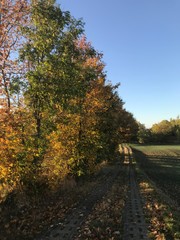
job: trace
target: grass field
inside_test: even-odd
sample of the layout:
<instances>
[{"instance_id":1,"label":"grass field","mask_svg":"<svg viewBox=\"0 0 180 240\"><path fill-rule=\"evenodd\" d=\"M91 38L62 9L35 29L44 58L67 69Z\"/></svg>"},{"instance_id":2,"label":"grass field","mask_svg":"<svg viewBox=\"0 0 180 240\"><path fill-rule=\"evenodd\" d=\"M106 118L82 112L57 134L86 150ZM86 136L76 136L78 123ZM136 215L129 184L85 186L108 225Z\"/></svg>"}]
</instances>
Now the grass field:
<instances>
[{"instance_id":1,"label":"grass field","mask_svg":"<svg viewBox=\"0 0 180 240\"><path fill-rule=\"evenodd\" d=\"M136 160L141 168L142 168L149 177L155 182L157 186L163 190L168 196L175 201L180 205L180 145L132 145L132 148L135 149L135 154Z\"/></svg>"}]
</instances>

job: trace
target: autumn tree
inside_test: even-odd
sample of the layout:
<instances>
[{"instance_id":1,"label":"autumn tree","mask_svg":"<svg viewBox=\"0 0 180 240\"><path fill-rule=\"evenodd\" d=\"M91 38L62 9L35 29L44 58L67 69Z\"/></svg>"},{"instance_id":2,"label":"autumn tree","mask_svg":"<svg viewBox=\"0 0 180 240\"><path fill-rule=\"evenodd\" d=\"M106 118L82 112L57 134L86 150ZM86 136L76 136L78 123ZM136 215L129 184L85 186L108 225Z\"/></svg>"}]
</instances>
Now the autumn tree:
<instances>
[{"instance_id":1,"label":"autumn tree","mask_svg":"<svg viewBox=\"0 0 180 240\"><path fill-rule=\"evenodd\" d=\"M103 60L103 54L96 50L83 34L83 23L73 18L69 12L64 12L56 5L54 0L10 1L2 1L1 17L2 21L1 28L2 34L0 38L1 56L1 72L0 79L2 95L6 102L5 108L0 108L0 120L1 126L0 141L3 145L0 150L0 154L3 163L0 167L4 173L3 178L12 179L14 186L21 183L24 188L30 186L37 189L37 183L45 182L52 186L58 186L67 175L79 176L91 174L103 160L112 160L119 143L129 141L136 135L137 125L133 115L124 109L122 100L117 94L118 84L114 86L107 82ZM15 50L19 50L19 57L16 61ZM17 104L12 103L16 96ZM5 16L7 8L9 9Z\"/></svg>"},{"instance_id":2,"label":"autumn tree","mask_svg":"<svg viewBox=\"0 0 180 240\"><path fill-rule=\"evenodd\" d=\"M159 123L153 125L151 129L151 131L153 135L154 140L157 142L161 143L165 143L169 141L171 136L172 131L172 127L169 121L168 120L164 120Z\"/></svg>"},{"instance_id":3,"label":"autumn tree","mask_svg":"<svg viewBox=\"0 0 180 240\"><path fill-rule=\"evenodd\" d=\"M0 172L2 173L0 176L0 184L8 193L15 186L19 180L19 173L18 168L20 155L23 154L23 145L22 128L23 120L22 113L19 107L22 95L21 83L20 78L21 72L22 74L22 69L18 62L17 57L17 52L22 43L22 37L20 33L21 27L25 25L27 20L28 14L28 5L27 1L23 0L22 1L2 0L0 3L0 160L1 158L0 167Z\"/></svg>"},{"instance_id":4,"label":"autumn tree","mask_svg":"<svg viewBox=\"0 0 180 240\"><path fill-rule=\"evenodd\" d=\"M174 141L178 143L180 142L180 119L178 115L176 119L170 119L170 121L172 128L172 133L175 138L175 140Z\"/></svg>"},{"instance_id":5,"label":"autumn tree","mask_svg":"<svg viewBox=\"0 0 180 240\"><path fill-rule=\"evenodd\" d=\"M51 0L47 1L40 0L38 1L33 1L31 7L31 17L29 26L23 28L23 32L26 42L21 51L21 60L27 63L28 69L26 76L28 83L28 88L25 94L26 102L31 109L36 123L36 135L34 143L36 148L39 149L39 156L35 156L34 163L38 163L41 158L44 151L44 135L47 130L46 125L45 116L48 118L56 105L66 106L65 105L68 99L76 88L72 75L74 70L72 55L70 53L73 41L72 40L76 39L82 31L81 22L75 20L71 17L69 12L62 12L60 8L54 5L55 1ZM52 111L47 111L48 109Z\"/></svg>"},{"instance_id":6,"label":"autumn tree","mask_svg":"<svg viewBox=\"0 0 180 240\"><path fill-rule=\"evenodd\" d=\"M108 93L106 100L107 106L107 111L104 112L101 117L102 117L102 123L100 126L101 132L104 133L104 140L106 143L106 147L104 150L105 155L107 156L109 160L111 160L114 153L116 153L119 144L125 142L129 142L135 138L137 134L137 129L138 129L136 121L133 116L132 114L125 110L124 105L124 103L117 93L117 90L119 86L119 84L114 86L110 85L106 85L105 87L106 91L106 95Z\"/></svg>"},{"instance_id":7,"label":"autumn tree","mask_svg":"<svg viewBox=\"0 0 180 240\"><path fill-rule=\"evenodd\" d=\"M99 123L99 119L97 113L102 111L105 106L104 101L105 100L102 95L102 90L104 87L105 81L104 64L102 60L102 54L97 51L92 47L91 43L87 42L86 37L84 36L76 42L77 56L75 60L78 72L79 86L79 92L76 98L77 114L78 112L79 118L78 135L77 154L79 159L73 163L75 169L81 174L86 174L94 171L97 163L97 153L99 148L102 148L102 142L100 138L100 133L97 127Z\"/></svg>"},{"instance_id":8,"label":"autumn tree","mask_svg":"<svg viewBox=\"0 0 180 240\"><path fill-rule=\"evenodd\" d=\"M50 143L44 158L43 164L47 170L49 165L53 163L54 169L54 175L52 171L51 177L53 176L60 180L61 176L63 176L62 172L63 166L67 170L63 172L70 173L76 176L82 176L94 172L98 164L104 160L111 159L118 146L119 142L129 140L132 127L135 121L130 113L127 113L123 107L123 102L118 96L116 90L118 86L114 86L106 83L106 76L104 70L104 64L102 60L102 54L98 53L87 40L85 36L74 42L75 55L71 55L73 60L74 68L74 83L77 83L74 87L74 92L69 99L66 99L66 104L60 104L61 102L56 101L56 105L57 109L56 113L55 122L56 126L48 138ZM122 134L122 129L127 132L126 136ZM61 67L60 69L56 69L57 73L62 70ZM55 166L62 166L60 168Z\"/></svg>"},{"instance_id":9,"label":"autumn tree","mask_svg":"<svg viewBox=\"0 0 180 240\"><path fill-rule=\"evenodd\" d=\"M10 110L12 98L11 90L13 86L17 84L16 80L17 80L20 73L20 67L17 60L17 49L21 46L22 40L20 32L22 26L26 24L27 19L28 15L28 4L26 0L18 1L20 0L1 0L0 11L0 83L1 103L6 105ZM20 82L19 83L20 86Z\"/></svg>"},{"instance_id":10,"label":"autumn tree","mask_svg":"<svg viewBox=\"0 0 180 240\"><path fill-rule=\"evenodd\" d=\"M59 161L64 162L64 165L68 166L69 172L72 174L79 176L90 173L95 170L95 168L97 157L97 150L102 147L102 143L100 140L100 133L97 127L99 123L97 113L101 111L105 106L105 99L102 95L102 91L105 82L103 68L104 70L104 65L102 61L102 55L95 50L90 43L86 41L86 37L84 35L81 39L73 41L74 56L71 52L71 58L73 61L73 81L75 84L71 94L66 100L65 105L60 103L59 112L56 113L58 117L56 121L57 129L50 135L51 137L50 144L52 140L51 148L47 151L46 158L50 157L56 159L58 155ZM53 144L55 138L59 140L57 145ZM53 155L56 151L56 156ZM70 72L72 74L72 68ZM59 150L57 154L57 149Z\"/></svg>"},{"instance_id":11,"label":"autumn tree","mask_svg":"<svg viewBox=\"0 0 180 240\"><path fill-rule=\"evenodd\" d=\"M169 121L167 120L162 120L161 122L153 124L152 129L151 127L151 132L153 137L153 141L155 142L162 143L175 143L179 142L180 136L180 122L178 117L175 119L170 119Z\"/></svg>"}]
</instances>

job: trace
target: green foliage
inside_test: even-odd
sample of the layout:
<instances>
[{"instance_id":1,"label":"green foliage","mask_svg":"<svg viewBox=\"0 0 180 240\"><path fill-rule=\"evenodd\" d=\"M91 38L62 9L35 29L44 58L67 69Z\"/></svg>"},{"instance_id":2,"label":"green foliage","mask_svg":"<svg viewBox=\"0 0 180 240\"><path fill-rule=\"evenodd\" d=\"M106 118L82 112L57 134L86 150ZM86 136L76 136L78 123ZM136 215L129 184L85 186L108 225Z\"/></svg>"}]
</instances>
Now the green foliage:
<instances>
[{"instance_id":1,"label":"green foliage","mask_svg":"<svg viewBox=\"0 0 180 240\"><path fill-rule=\"evenodd\" d=\"M146 126L140 123L139 124L139 128L137 136L139 143L144 143L142 144L150 142L151 138L151 131L145 127Z\"/></svg>"},{"instance_id":2,"label":"green foliage","mask_svg":"<svg viewBox=\"0 0 180 240\"><path fill-rule=\"evenodd\" d=\"M167 144L180 143L180 121L178 116L176 119L170 119L170 121L166 120L161 121L161 122L155 124L149 129L147 129L144 125L139 123L138 139L139 143L150 143Z\"/></svg>"},{"instance_id":3,"label":"green foliage","mask_svg":"<svg viewBox=\"0 0 180 240\"><path fill-rule=\"evenodd\" d=\"M23 42L19 55L19 59L25 68L23 74L14 75L8 89L11 97L17 100L9 111L6 107L0 109L3 113L0 117L1 124L0 129L2 133L0 140L4 145L0 148L1 167L1 183L7 186L12 180L12 187L10 191L14 188L25 189L32 194L36 194L42 186L53 188L58 188L64 180L71 176L79 177L94 173L99 163L108 160L112 162L119 143L134 140L137 132L137 124L133 116L123 108L123 102L116 92L119 85L114 86L106 83L106 75L104 70L103 55L94 49L82 34L84 30L82 21L73 18L69 12L64 12L58 7L53 0L31 1L28 14L28 22L21 27Z\"/></svg>"}]
</instances>

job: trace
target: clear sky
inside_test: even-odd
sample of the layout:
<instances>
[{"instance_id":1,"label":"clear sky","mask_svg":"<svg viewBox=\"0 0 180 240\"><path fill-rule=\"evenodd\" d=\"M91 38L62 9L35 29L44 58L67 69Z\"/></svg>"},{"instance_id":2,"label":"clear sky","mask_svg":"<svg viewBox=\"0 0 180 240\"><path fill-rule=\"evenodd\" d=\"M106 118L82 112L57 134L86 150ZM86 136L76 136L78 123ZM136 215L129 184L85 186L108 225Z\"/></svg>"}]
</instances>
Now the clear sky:
<instances>
[{"instance_id":1,"label":"clear sky","mask_svg":"<svg viewBox=\"0 0 180 240\"><path fill-rule=\"evenodd\" d=\"M153 124L165 119L176 118L180 113L180 0L57 0L62 10L69 10L75 18L82 18L85 23L85 32L88 39L96 49L104 54L103 60L106 64L107 77L114 85L120 81L119 94L125 103L125 108L132 113L137 120L149 127Z\"/></svg>"}]
</instances>

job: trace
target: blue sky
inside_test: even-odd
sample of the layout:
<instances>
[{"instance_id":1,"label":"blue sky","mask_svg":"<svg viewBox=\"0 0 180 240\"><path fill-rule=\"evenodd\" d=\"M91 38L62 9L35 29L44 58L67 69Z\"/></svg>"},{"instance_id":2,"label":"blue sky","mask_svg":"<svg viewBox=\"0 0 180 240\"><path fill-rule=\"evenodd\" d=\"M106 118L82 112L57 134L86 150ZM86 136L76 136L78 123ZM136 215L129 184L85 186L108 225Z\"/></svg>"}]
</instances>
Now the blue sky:
<instances>
[{"instance_id":1,"label":"blue sky","mask_svg":"<svg viewBox=\"0 0 180 240\"><path fill-rule=\"evenodd\" d=\"M56 0L60 5L62 10L69 10L75 18L82 18L85 23L85 32L88 39L96 49L104 54L103 60L106 64L107 77L114 85L120 81L119 94L125 103L125 108L132 113L137 120L149 127L153 124L165 119L176 118L180 113L180 13L180 0L85 0Z\"/></svg>"}]
</instances>

